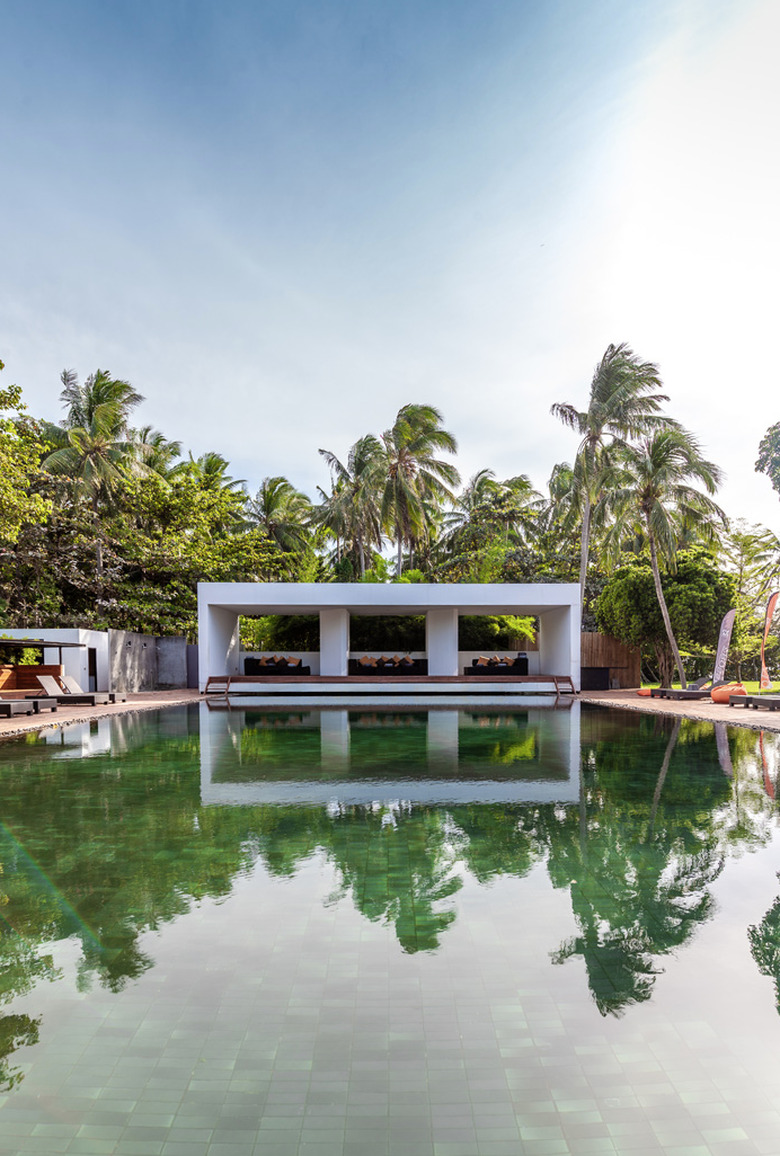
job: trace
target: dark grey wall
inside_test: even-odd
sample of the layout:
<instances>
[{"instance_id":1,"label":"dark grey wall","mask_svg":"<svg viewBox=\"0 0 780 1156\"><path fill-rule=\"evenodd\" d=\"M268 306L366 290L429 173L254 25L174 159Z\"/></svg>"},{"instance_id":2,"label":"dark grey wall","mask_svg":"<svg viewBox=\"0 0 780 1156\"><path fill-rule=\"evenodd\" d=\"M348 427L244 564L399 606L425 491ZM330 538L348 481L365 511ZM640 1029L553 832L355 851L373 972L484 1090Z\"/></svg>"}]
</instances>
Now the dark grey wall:
<instances>
[{"instance_id":1,"label":"dark grey wall","mask_svg":"<svg viewBox=\"0 0 780 1156\"><path fill-rule=\"evenodd\" d=\"M187 644L187 687L197 689L199 685L198 648L197 644Z\"/></svg>"},{"instance_id":2,"label":"dark grey wall","mask_svg":"<svg viewBox=\"0 0 780 1156\"><path fill-rule=\"evenodd\" d=\"M166 636L156 638L157 656L157 685L158 689L182 688L188 686L187 671L187 645L186 638L182 636Z\"/></svg>"}]
</instances>

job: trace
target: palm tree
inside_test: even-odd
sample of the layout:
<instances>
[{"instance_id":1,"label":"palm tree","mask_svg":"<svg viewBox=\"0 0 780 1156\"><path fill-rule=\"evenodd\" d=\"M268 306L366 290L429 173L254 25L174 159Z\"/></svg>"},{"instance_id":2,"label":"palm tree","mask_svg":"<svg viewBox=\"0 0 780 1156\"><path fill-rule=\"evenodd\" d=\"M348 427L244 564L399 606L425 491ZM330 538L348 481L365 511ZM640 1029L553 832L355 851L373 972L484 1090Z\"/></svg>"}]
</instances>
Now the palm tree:
<instances>
[{"instance_id":1,"label":"palm tree","mask_svg":"<svg viewBox=\"0 0 780 1156\"><path fill-rule=\"evenodd\" d=\"M726 516L711 497L723 477L719 467L702 457L699 445L693 435L678 426L657 431L637 445L623 448L620 464L610 477L610 504L615 516L615 523L610 533L610 544L614 555L626 533L642 533L647 541L656 594L668 639L682 687L687 685L678 646L674 635L661 581L660 560L673 567L681 538L693 527L700 541L712 541L716 535L716 525L726 526ZM697 482L704 486L704 494L690 483Z\"/></svg>"},{"instance_id":2,"label":"palm tree","mask_svg":"<svg viewBox=\"0 0 780 1156\"><path fill-rule=\"evenodd\" d=\"M407 544L411 548L415 540L427 540L432 508L440 507L444 501L453 501L452 488L460 482L459 473L454 465L435 456L439 452L457 453L457 443L452 434L441 428L442 414L434 406L423 404L407 404L399 410L393 426L382 434L384 482L381 503L381 519L384 527L397 544L397 574L401 575L403 564L403 547Z\"/></svg>"},{"instance_id":3,"label":"palm tree","mask_svg":"<svg viewBox=\"0 0 780 1156\"><path fill-rule=\"evenodd\" d=\"M205 491L219 491L224 490L235 491L244 485L244 479L234 479L228 475L229 463L220 453L209 451L195 459L190 451L188 460L175 466L172 472L176 474L187 474L197 483L199 488Z\"/></svg>"},{"instance_id":4,"label":"palm tree","mask_svg":"<svg viewBox=\"0 0 780 1156\"><path fill-rule=\"evenodd\" d=\"M326 461L331 471L333 482L330 495L324 495L325 500L320 508L320 522L335 535L339 543L343 537L357 553L361 578L366 572L366 552L375 547L380 548L382 539L380 489L382 479L383 449L378 439L372 435L366 435L358 440L349 450L346 464L341 462L331 451L320 449L319 453Z\"/></svg>"},{"instance_id":5,"label":"palm tree","mask_svg":"<svg viewBox=\"0 0 780 1156\"><path fill-rule=\"evenodd\" d=\"M129 442L138 459L147 470L166 480L173 476L179 465L181 454L181 442L168 440L161 432L148 425L137 429L130 429L128 436Z\"/></svg>"},{"instance_id":6,"label":"palm tree","mask_svg":"<svg viewBox=\"0 0 780 1156\"><path fill-rule=\"evenodd\" d=\"M308 496L297 490L284 476L264 477L256 495L247 505L247 519L250 525L264 528L268 535L282 550L298 552L306 548L309 540L309 529L312 517L312 506Z\"/></svg>"},{"instance_id":7,"label":"palm tree","mask_svg":"<svg viewBox=\"0 0 780 1156\"><path fill-rule=\"evenodd\" d=\"M64 424L65 428L89 427L99 406L109 406L115 415L118 433L126 431L130 411L145 399L125 380L112 378L111 373L100 369L88 376L83 385L79 383L76 372L72 369L62 370L61 379L64 386L59 397L66 408L66 418Z\"/></svg>"},{"instance_id":8,"label":"palm tree","mask_svg":"<svg viewBox=\"0 0 780 1156\"><path fill-rule=\"evenodd\" d=\"M142 459L148 448L139 440L133 440L128 430L129 412L144 399L128 382L112 378L108 371L98 370L81 385L74 370L64 370L61 376L63 387L61 399L66 408L66 416L62 426L44 422L45 438L53 448L41 464L43 470L64 480L75 501L86 500L96 516L101 501L110 502L123 479L132 474L143 474L147 469ZM100 579L103 571L103 548L100 525L96 518L95 537L96 572Z\"/></svg>"},{"instance_id":9,"label":"palm tree","mask_svg":"<svg viewBox=\"0 0 780 1156\"><path fill-rule=\"evenodd\" d=\"M495 478L494 470L483 468L471 477L468 483L452 503L452 508L444 515L444 537L449 543L454 545L470 527L478 514L491 500L502 492L502 486Z\"/></svg>"},{"instance_id":10,"label":"palm tree","mask_svg":"<svg viewBox=\"0 0 780 1156\"><path fill-rule=\"evenodd\" d=\"M657 366L649 362L641 362L626 343L609 345L593 374L588 409L580 412L569 403L555 403L551 408L551 413L581 436L574 468L574 479L581 487L581 533L580 588L583 602L588 563L593 505L598 501L604 469L608 468L611 449L624 447L630 440L675 423L659 414L661 402L668 400L668 396L657 391L662 388Z\"/></svg>"}]
</instances>

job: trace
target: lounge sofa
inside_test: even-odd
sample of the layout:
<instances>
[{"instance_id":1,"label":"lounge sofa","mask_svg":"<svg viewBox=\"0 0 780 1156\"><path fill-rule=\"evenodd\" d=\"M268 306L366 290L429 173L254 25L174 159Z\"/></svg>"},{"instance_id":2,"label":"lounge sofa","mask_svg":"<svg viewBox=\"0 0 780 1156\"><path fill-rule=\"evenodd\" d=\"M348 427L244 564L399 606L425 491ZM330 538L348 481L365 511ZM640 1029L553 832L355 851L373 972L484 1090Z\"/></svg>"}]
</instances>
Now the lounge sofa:
<instances>
[{"instance_id":1,"label":"lounge sofa","mask_svg":"<svg viewBox=\"0 0 780 1156\"><path fill-rule=\"evenodd\" d=\"M244 661L244 675L249 676L308 676L312 673L310 666L304 666L301 659L289 658L282 655L259 659L248 656Z\"/></svg>"},{"instance_id":2,"label":"lounge sofa","mask_svg":"<svg viewBox=\"0 0 780 1156\"><path fill-rule=\"evenodd\" d=\"M528 675L528 660L527 655L518 655L513 659L499 659L497 655L490 658L483 656L473 659L471 665L464 668L464 676L479 676L492 677L504 675Z\"/></svg>"},{"instance_id":3,"label":"lounge sofa","mask_svg":"<svg viewBox=\"0 0 780 1156\"><path fill-rule=\"evenodd\" d=\"M398 677L423 676L428 674L428 659L413 659L408 656L400 656L396 655L391 657L383 656L373 658L366 656L348 661L348 674L352 676L375 677Z\"/></svg>"}]
</instances>

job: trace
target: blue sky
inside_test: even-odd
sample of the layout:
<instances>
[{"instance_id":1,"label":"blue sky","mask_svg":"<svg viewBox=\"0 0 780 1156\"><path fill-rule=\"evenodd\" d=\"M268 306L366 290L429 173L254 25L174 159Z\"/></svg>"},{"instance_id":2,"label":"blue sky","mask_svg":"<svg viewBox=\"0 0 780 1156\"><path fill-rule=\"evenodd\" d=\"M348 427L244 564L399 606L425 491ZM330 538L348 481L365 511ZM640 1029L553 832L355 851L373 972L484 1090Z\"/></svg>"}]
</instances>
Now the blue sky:
<instances>
[{"instance_id":1,"label":"blue sky","mask_svg":"<svg viewBox=\"0 0 780 1156\"><path fill-rule=\"evenodd\" d=\"M609 342L626 341L661 368L673 414L692 428L729 477L720 497L728 513L780 529L778 499L752 467L762 432L780 416L771 344L778 317L777 271L780 267L777 55L780 9L773 0L678 0L525 3L521 0L384 0L84 3L6 0L0 9L3 68L0 77L0 355L35 415L57 418L60 369L72 366L83 376L99 366L131 381L148 399L137 415L196 453L219 450L253 489L264 475L283 473L311 495L328 480L316 450L323 445L341 456L358 436L387 428L400 405L419 400L438 405L460 445L458 462L464 477L487 465L502 477L524 472L543 487L555 462L572 458L577 441L548 414L553 400L585 405L591 371Z\"/></svg>"}]
</instances>

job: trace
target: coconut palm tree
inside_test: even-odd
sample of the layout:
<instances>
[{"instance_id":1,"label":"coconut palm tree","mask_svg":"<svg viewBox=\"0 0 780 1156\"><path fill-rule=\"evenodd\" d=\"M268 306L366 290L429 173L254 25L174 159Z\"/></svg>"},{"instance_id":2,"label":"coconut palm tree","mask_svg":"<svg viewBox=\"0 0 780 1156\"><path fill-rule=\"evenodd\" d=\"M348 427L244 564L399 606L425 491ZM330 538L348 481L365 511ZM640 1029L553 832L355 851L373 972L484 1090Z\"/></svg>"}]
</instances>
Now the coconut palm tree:
<instances>
[{"instance_id":1,"label":"coconut palm tree","mask_svg":"<svg viewBox=\"0 0 780 1156\"><path fill-rule=\"evenodd\" d=\"M101 502L110 502L122 480L130 474L143 474L147 468L142 460L147 447L131 437L127 427L130 411L144 399L128 382L112 378L108 371L98 370L81 385L74 370L64 370L61 376L63 384L61 399L66 408L66 418L61 426L44 423L44 436L53 448L42 462L43 470L63 480L75 501L83 500L89 503L95 516ZM96 570L99 577L103 570L103 552L99 524L96 523Z\"/></svg>"},{"instance_id":2,"label":"coconut palm tree","mask_svg":"<svg viewBox=\"0 0 780 1156\"><path fill-rule=\"evenodd\" d=\"M296 489L283 475L263 479L255 497L247 503L247 521L251 526L264 528L269 537L284 551L298 552L306 548L310 539L310 529L313 511L309 497Z\"/></svg>"},{"instance_id":3,"label":"coconut palm tree","mask_svg":"<svg viewBox=\"0 0 780 1156\"><path fill-rule=\"evenodd\" d=\"M454 545L473 522L478 511L482 509L495 497L501 493L502 485L497 481L493 470L485 468L473 475L459 495L453 500L451 509L444 515L443 523L445 540Z\"/></svg>"},{"instance_id":4,"label":"coconut palm tree","mask_svg":"<svg viewBox=\"0 0 780 1156\"><path fill-rule=\"evenodd\" d=\"M660 561L673 567L681 538L694 526L699 541L711 541L717 536L717 527L726 527L726 516L711 497L722 479L721 469L702 456L698 442L693 435L679 426L657 431L634 446L622 448L620 463L610 475L610 503L615 521L608 536L608 544L614 557L626 535L642 533L647 541L657 600L682 687L687 685L678 646L674 635L661 581ZM695 483L702 485L706 493L694 487Z\"/></svg>"},{"instance_id":5,"label":"coconut palm tree","mask_svg":"<svg viewBox=\"0 0 780 1156\"><path fill-rule=\"evenodd\" d=\"M320 508L320 523L337 536L338 543L343 538L357 554L361 578L366 572L366 552L381 547L382 536L381 515L381 485L383 478L383 446L374 435L366 435L358 440L349 450L346 463L342 463L331 451L320 449L319 453L326 461L331 471L333 482L330 495L324 495L325 500Z\"/></svg>"},{"instance_id":6,"label":"coconut palm tree","mask_svg":"<svg viewBox=\"0 0 780 1156\"><path fill-rule=\"evenodd\" d=\"M143 447L141 442L132 438L128 429L129 412L144 399L128 382L112 378L108 371L98 370L81 385L74 370L64 370L60 377L64 387L60 395L67 412L62 426L51 423L44 423L45 438L54 447L42 464L44 470L68 480L75 497L88 499L96 511L100 498L109 499L117 485L127 471L135 472L144 470L139 455Z\"/></svg>"},{"instance_id":7,"label":"coconut palm tree","mask_svg":"<svg viewBox=\"0 0 780 1156\"><path fill-rule=\"evenodd\" d=\"M573 480L581 486L581 533L580 588L583 601L588 564L593 506L599 501L605 469L609 467L610 451L626 446L631 440L675 423L659 414L661 403L669 398L659 391L662 387L657 365L640 361L628 344L609 345L593 374L587 411L579 411L570 403L555 403L551 408L551 413L580 435Z\"/></svg>"},{"instance_id":8,"label":"coconut palm tree","mask_svg":"<svg viewBox=\"0 0 780 1156\"><path fill-rule=\"evenodd\" d=\"M456 498L450 511L444 515L444 544L453 554L485 542L486 538L495 539L501 534L504 547L522 544L539 515L542 499L526 475L521 475L502 481L496 481L492 470L484 469L473 476L462 492Z\"/></svg>"},{"instance_id":9,"label":"coconut palm tree","mask_svg":"<svg viewBox=\"0 0 780 1156\"><path fill-rule=\"evenodd\" d=\"M126 431L130 412L145 399L128 381L113 378L109 372L99 369L93 374L89 375L83 384L79 383L77 373L72 369L62 370L61 379L64 386L59 397L66 409L66 418L64 424L65 428L89 427L99 406L109 406L115 415L118 433Z\"/></svg>"},{"instance_id":10,"label":"coconut palm tree","mask_svg":"<svg viewBox=\"0 0 780 1156\"><path fill-rule=\"evenodd\" d=\"M187 474L196 481L200 489L207 491L214 491L225 490L236 491L245 484L245 479L233 479L227 472L229 468L229 463L220 453L209 451L195 459L190 451L188 460L174 467L173 474Z\"/></svg>"},{"instance_id":11,"label":"coconut palm tree","mask_svg":"<svg viewBox=\"0 0 780 1156\"><path fill-rule=\"evenodd\" d=\"M146 469L166 480L175 475L181 455L181 442L172 441L149 425L136 429L129 430L128 439L133 451Z\"/></svg>"},{"instance_id":12,"label":"coconut palm tree","mask_svg":"<svg viewBox=\"0 0 780 1156\"><path fill-rule=\"evenodd\" d=\"M436 456L442 452L454 454L458 451L454 436L441 427L442 415L434 406L423 404L407 404L399 410L393 426L382 434L384 480L381 501L381 517L384 528L397 544L397 574L402 573L404 544L411 548L414 540L423 541L427 539L431 507L440 507L444 501L453 502L452 488L460 482L459 473L454 465Z\"/></svg>"}]
</instances>

